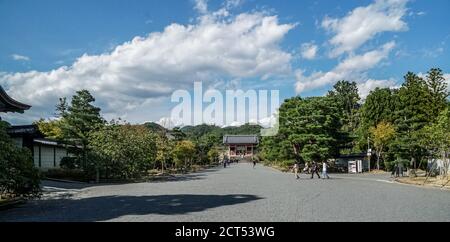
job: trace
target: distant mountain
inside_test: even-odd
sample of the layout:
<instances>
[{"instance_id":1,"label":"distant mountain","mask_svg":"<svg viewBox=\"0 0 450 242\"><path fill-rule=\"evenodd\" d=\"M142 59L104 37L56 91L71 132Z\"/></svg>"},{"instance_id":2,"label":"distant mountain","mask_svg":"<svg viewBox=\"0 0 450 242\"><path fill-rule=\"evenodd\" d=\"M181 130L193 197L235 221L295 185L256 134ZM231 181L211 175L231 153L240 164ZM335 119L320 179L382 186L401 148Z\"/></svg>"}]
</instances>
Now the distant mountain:
<instances>
[{"instance_id":1,"label":"distant mountain","mask_svg":"<svg viewBox=\"0 0 450 242\"><path fill-rule=\"evenodd\" d=\"M148 123L144 123L144 127L145 126L150 129L150 130L154 132L159 133L167 132L167 129L166 129L162 126L156 123L152 122L146 122Z\"/></svg>"},{"instance_id":2,"label":"distant mountain","mask_svg":"<svg viewBox=\"0 0 450 242\"><path fill-rule=\"evenodd\" d=\"M181 131L186 134L186 138L193 140L208 139L208 137L213 140L215 140L215 143L220 144L224 135L259 135L262 127L258 125L247 124L237 127L231 126L222 128L217 126L211 125L202 124L197 126L188 126L181 128Z\"/></svg>"},{"instance_id":3,"label":"distant mountain","mask_svg":"<svg viewBox=\"0 0 450 242\"><path fill-rule=\"evenodd\" d=\"M217 126L212 125L202 124L203 125L191 126L186 126L182 128L181 127L181 131L187 135L187 137L199 137L203 136L207 134L217 134L221 133L221 128Z\"/></svg>"},{"instance_id":4,"label":"distant mountain","mask_svg":"<svg viewBox=\"0 0 450 242\"><path fill-rule=\"evenodd\" d=\"M149 122L144 124L147 127L154 132L160 133L160 134L165 132L173 136L178 139L182 138L182 139L186 138L190 140L212 139L215 143L220 144L224 135L259 135L262 127L258 125L247 124L240 126L231 126L222 128L217 126L204 124L195 126L186 126L179 129L175 128L176 129L170 131L158 124L153 122Z\"/></svg>"},{"instance_id":5,"label":"distant mountain","mask_svg":"<svg viewBox=\"0 0 450 242\"><path fill-rule=\"evenodd\" d=\"M235 127L226 127L222 129L224 136L225 134L232 135L259 135L262 128L260 125L259 125L246 124L241 126Z\"/></svg>"}]
</instances>

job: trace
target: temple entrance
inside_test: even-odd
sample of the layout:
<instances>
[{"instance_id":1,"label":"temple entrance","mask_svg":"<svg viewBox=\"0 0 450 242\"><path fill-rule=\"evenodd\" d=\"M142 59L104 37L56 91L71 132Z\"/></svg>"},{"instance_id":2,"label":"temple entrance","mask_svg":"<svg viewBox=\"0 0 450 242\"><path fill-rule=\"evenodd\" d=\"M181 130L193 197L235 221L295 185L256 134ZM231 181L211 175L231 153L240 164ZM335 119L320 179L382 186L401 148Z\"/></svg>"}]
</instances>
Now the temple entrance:
<instances>
[{"instance_id":1,"label":"temple entrance","mask_svg":"<svg viewBox=\"0 0 450 242\"><path fill-rule=\"evenodd\" d=\"M258 136L254 135L225 135L223 139L224 139L224 145L227 147L225 156L226 155L231 159L250 159L256 154L257 150L257 146L259 142Z\"/></svg>"}]
</instances>

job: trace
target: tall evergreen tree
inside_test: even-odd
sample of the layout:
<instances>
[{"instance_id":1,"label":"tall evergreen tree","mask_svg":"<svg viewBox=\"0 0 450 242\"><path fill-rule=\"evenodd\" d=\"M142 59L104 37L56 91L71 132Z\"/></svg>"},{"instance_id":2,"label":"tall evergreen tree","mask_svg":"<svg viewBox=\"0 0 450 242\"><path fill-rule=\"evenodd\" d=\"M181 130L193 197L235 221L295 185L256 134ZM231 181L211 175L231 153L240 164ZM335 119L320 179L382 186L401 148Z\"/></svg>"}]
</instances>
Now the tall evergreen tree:
<instances>
[{"instance_id":1,"label":"tall evergreen tree","mask_svg":"<svg viewBox=\"0 0 450 242\"><path fill-rule=\"evenodd\" d=\"M433 120L432 109L430 108L432 105L431 98L432 94L424 79L420 78L415 73L410 72L406 74L404 83L398 92L398 108L395 113L395 124L399 134L392 147L397 156L410 160L410 165L415 168L426 152L423 147L420 146L420 137L419 132L422 128Z\"/></svg>"},{"instance_id":2,"label":"tall evergreen tree","mask_svg":"<svg viewBox=\"0 0 450 242\"><path fill-rule=\"evenodd\" d=\"M358 140L357 145L359 150L366 150L368 146L369 128L375 126L381 122L381 121L385 121L391 123L395 121L394 113L396 109L397 98L396 91L388 88L377 88L370 92L361 108L360 113L360 122L359 127L357 132Z\"/></svg>"},{"instance_id":3,"label":"tall evergreen tree","mask_svg":"<svg viewBox=\"0 0 450 242\"><path fill-rule=\"evenodd\" d=\"M341 126L339 119L336 114L337 110L332 99L325 97L319 97L303 99L296 97L286 101L280 108L280 133L285 136L290 143L297 161L323 161L329 158L334 157L338 154L337 143Z\"/></svg>"},{"instance_id":4,"label":"tall evergreen tree","mask_svg":"<svg viewBox=\"0 0 450 242\"><path fill-rule=\"evenodd\" d=\"M432 68L428 72L425 80L429 89L431 93L431 113L434 118L437 118L440 113L446 108L447 101L447 97L449 96L447 89L448 86L445 80L442 70L438 68Z\"/></svg>"},{"instance_id":5,"label":"tall evergreen tree","mask_svg":"<svg viewBox=\"0 0 450 242\"><path fill-rule=\"evenodd\" d=\"M351 82L343 80L338 82L334 85L334 89L328 93L328 97L334 99L342 117L343 122L343 127L346 131L351 132L356 128L357 124L357 111L360 105L359 104L360 99L357 86L355 82Z\"/></svg>"},{"instance_id":6,"label":"tall evergreen tree","mask_svg":"<svg viewBox=\"0 0 450 242\"><path fill-rule=\"evenodd\" d=\"M86 167L89 141L89 134L93 131L98 130L105 122L100 114L100 109L92 104L96 99L86 90L76 91L76 94L72 97L71 104L67 106L67 110L59 110L64 120L62 127L62 130L65 140L69 141L73 144L81 147L81 155L83 159L83 166Z\"/></svg>"},{"instance_id":7,"label":"tall evergreen tree","mask_svg":"<svg viewBox=\"0 0 450 242\"><path fill-rule=\"evenodd\" d=\"M351 152L351 151L355 145L355 140L357 139L356 132L357 127L359 122L359 117L358 117L360 105L359 103L360 99L357 86L355 82L351 82L343 80L336 83L333 90L329 92L327 96L332 99L338 109L337 114L341 122L342 126L341 134L338 140L339 148L341 152Z\"/></svg>"}]
</instances>

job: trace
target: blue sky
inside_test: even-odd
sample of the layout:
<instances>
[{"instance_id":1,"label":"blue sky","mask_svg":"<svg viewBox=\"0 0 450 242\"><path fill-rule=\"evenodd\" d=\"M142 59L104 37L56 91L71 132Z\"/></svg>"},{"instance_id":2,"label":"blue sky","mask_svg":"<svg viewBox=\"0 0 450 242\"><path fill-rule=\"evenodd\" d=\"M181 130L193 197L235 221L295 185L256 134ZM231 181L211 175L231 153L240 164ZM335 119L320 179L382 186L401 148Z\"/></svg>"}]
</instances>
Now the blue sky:
<instances>
[{"instance_id":1,"label":"blue sky","mask_svg":"<svg viewBox=\"0 0 450 242\"><path fill-rule=\"evenodd\" d=\"M298 1L240 0L187 0L151 1L127 0L65 1L0 0L0 83L14 98L33 105L33 109L22 115L8 114L5 118L14 123L28 123L41 117L51 117L58 96L70 96L76 89L87 88L94 93L107 118L121 117L132 122L155 121L170 114L170 94L177 88L191 89L193 81L203 80L205 85L225 89L231 86L242 88L279 89L282 99L296 95L306 96L324 95L339 78L358 82L362 96L377 86L399 86L406 71L425 73L430 67L439 67L449 74L450 4L449 0L349 0L345 1L311 0Z\"/></svg>"}]
</instances>

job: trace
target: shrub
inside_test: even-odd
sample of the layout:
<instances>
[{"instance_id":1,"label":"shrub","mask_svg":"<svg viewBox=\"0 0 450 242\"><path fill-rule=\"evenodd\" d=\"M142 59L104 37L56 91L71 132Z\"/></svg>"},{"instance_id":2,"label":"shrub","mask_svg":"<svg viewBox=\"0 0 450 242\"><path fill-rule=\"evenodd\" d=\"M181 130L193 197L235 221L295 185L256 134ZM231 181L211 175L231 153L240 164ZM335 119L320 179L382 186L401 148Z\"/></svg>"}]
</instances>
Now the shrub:
<instances>
[{"instance_id":1,"label":"shrub","mask_svg":"<svg viewBox=\"0 0 450 242\"><path fill-rule=\"evenodd\" d=\"M91 151L88 155L88 162L86 170L94 178L97 171L101 177L112 178L122 178L127 179L138 178L146 173L152 168L155 163L156 157L156 136L144 126L126 124L126 125L111 124L102 128L98 131L91 133L90 138L90 147Z\"/></svg>"},{"instance_id":2,"label":"shrub","mask_svg":"<svg viewBox=\"0 0 450 242\"><path fill-rule=\"evenodd\" d=\"M60 164L61 168L66 169L76 169L81 168L81 164L79 159L76 157L63 157L60 162Z\"/></svg>"},{"instance_id":3,"label":"shrub","mask_svg":"<svg viewBox=\"0 0 450 242\"><path fill-rule=\"evenodd\" d=\"M0 197L35 197L41 195L40 182L40 175L38 170L34 166L34 165L31 153L27 148L20 148L15 145L6 133L6 129L7 125L3 122L0 121Z\"/></svg>"},{"instance_id":4,"label":"shrub","mask_svg":"<svg viewBox=\"0 0 450 242\"><path fill-rule=\"evenodd\" d=\"M44 172L44 176L48 178L59 179L69 180L80 181L87 181L89 180L84 171L80 169L49 169L48 171Z\"/></svg>"},{"instance_id":5,"label":"shrub","mask_svg":"<svg viewBox=\"0 0 450 242\"><path fill-rule=\"evenodd\" d=\"M287 168L292 167L295 163L297 161L293 160L285 160L281 162L280 165L282 168Z\"/></svg>"}]
</instances>

